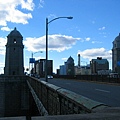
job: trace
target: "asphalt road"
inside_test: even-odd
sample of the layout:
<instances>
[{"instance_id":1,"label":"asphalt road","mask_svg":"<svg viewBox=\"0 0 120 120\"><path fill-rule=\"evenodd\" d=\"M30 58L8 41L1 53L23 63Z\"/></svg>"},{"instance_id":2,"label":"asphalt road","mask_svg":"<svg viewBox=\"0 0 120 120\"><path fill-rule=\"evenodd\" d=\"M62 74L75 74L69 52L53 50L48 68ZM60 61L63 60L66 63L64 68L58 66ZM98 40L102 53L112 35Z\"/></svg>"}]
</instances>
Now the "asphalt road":
<instances>
[{"instance_id":1,"label":"asphalt road","mask_svg":"<svg viewBox=\"0 0 120 120\"><path fill-rule=\"evenodd\" d=\"M53 78L55 79L48 79L48 82L60 87L61 87L74 92L81 95L96 101L104 103L113 107L120 107L120 86L116 85L104 84L89 82L78 81L74 80L57 79ZM41 78L41 80L44 80L44 78Z\"/></svg>"}]
</instances>

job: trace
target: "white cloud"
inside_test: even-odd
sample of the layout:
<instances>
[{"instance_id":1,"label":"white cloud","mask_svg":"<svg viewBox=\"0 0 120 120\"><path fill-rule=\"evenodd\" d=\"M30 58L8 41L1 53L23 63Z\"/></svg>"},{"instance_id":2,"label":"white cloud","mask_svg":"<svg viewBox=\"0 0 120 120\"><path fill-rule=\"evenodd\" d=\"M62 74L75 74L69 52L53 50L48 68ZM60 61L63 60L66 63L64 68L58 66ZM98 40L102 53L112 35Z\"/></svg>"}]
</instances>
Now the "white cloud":
<instances>
[{"instance_id":1,"label":"white cloud","mask_svg":"<svg viewBox=\"0 0 120 120\"><path fill-rule=\"evenodd\" d=\"M4 72L4 63L0 62L0 74L3 74Z\"/></svg>"},{"instance_id":2,"label":"white cloud","mask_svg":"<svg viewBox=\"0 0 120 120\"><path fill-rule=\"evenodd\" d=\"M1 38L0 36L0 54L4 55L5 53L5 47L7 40L6 38Z\"/></svg>"},{"instance_id":3,"label":"white cloud","mask_svg":"<svg viewBox=\"0 0 120 120\"><path fill-rule=\"evenodd\" d=\"M4 67L4 63L0 62L0 68L3 68Z\"/></svg>"},{"instance_id":4,"label":"white cloud","mask_svg":"<svg viewBox=\"0 0 120 120\"><path fill-rule=\"evenodd\" d=\"M4 31L11 31L11 29L7 27L2 27L1 30Z\"/></svg>"},{"instance_id":5,"label":"white cloud","mask_svg":"<svg viewBox=\"0 0 120 120\"><path fill-rule=\"evenodd\" d=\"M1 0L0 3L0 26L7 26L7 22L18 23L26 24L28 23L28 19L32 18L32 17L31 13L25 13L28 11L24 12L22 10L18 9L17 9L20 5L21 7L21 9L25 9L29 11L32 11L34 9L34 5L33 0Z\"/></svg>"},{"instance_id":6,"label":"white cloud","mask_svg":"<svg viewBox=\"0 0 120 120\"><path fill-rule=\"evenodd\" d=\"M85 37L87 38L81 38L81 42L87 42L91 40L91 38L89 37Z\"/></svg>"},{"instance_id":7,"label":"white cloud","mask_svg":"<svg viewBox=\"0 0 120 120\"><path fill-rule=\"evenodd\" d=\"M76 42L77 41L81 39L79 38L74 38L71 36L69 36L56 34L54 35L49 35L48 38L48 46L49 50L54 50L60 52L71 48L73 44L74 46ZM41 51L45 51L46 43L46 38L47 37L43 36L39 38L26 38L26 41L25 39L24 43L28 51L34 51L32 52Z\"/></svg>"},{"instance_id":8,"label":"white cloud","mask_svg":"<svg viewBox=\"0 0 120 120\"><path fill-rule=\"evenodd\" d=\"M43 8L44 2L44 0L40 0L39 5L40 8Z\"/></svg>"},{"instance_id":9,"label":"white cloud","mask_svg":"<svg viewBox=\"0 0 120 120\"><path fill-rule=\"evenodd\" d=\"M106 28L104 26L98 29L99 30L104 30Z\"/></svg>"},{"instance_id":10,"label":"white cloud","mask_svg":"<svg viewBox=\"0 0 120 120\"><path fill-rule=\"evenodd\" d=\"M68 58L62 58L63 61L67 61Z\"/></svg>"},{"instance_id":11,"label":"white cloud","mask_svg":"<svg viewBox=\"0 0 120 120\"><path fill-rule=\"evenodd\" d=\"M88 37L84 39L87 41L91 41L89 40L92 38Z\"/></svg>"},{"instance_id":12,"label":"white cloud","mask_svg":"<svg viewBox=\"0 0 120 120\"><path fill-rule=\"evenodd\" d=\"M78 51L78 55L79 54L84 58L86 58L90 60L92 59L96 59L98 57L103 57L101 58L111 60L111 54L110 56L111 50L107 50L104 48L93 48L91 49L87 49L83 51Z\"/></svg>"},{"instance_id":13,"label":"white cloud","mask_svg":"<svg viewBox=\"0 0 120 120\"><path fill-rule=\"evenodd\" d=\"M33 0L26 0L28 1L24 0L20 0L21 4L21 7L25 9L33 11L34 7L34 5Z\"/></svg>"},{"instance_id":14,"label":"white cloud","mask_svg":"<svg viewBox=\"0 0 120 120\"><path fill-rule=\"evenodd\" d=\"M93 44L97 43L101 43L103 42L97 41L92 41Z\"/></svg>"},{"instance_id":15,"label":"white cloud","mask_svg":"<svg viewBox=\"0 0 120 120\"><path fill-rule=\"evenodd\" d=\"M51 14L47 17L50 19L53 18L53 19L57 17L55 14Z\"/></svg>"},{"instance_id":16,"label":"white cloud","mask_svg":"<svg viewBox=\"0 0 120 120\"><path fill-rule=\"evenodd\" d=\"M32 18L32 17L31 13L26 14L18 10L12 10L9 12L9 16L6 17L6 20L13 23L18 23L27 24L28 22L27 18L28 19Z\"/></svg>"},{"instance_id":17,"label":"white cloud","mask_svg":"<svg viewBox=\"0 0 120 120\"><path fill-rule=\"evenodd\" d=\"M0 26L7 26L7 24L6 21L3 20L0 20ZM1 13L0 13L1 14ZM0 15L1 16L1 15Z\"/></svg>"}]
</instances>

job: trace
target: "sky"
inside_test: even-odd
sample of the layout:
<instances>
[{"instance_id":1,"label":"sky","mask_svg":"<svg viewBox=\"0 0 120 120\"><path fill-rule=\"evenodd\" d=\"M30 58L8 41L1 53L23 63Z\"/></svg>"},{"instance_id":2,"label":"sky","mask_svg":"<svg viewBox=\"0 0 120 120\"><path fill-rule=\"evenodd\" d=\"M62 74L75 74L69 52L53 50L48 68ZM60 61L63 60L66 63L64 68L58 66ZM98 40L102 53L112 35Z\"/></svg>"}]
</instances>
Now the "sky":
<instances>
[{"instance_id":1,"label":"sky","mask_svg":"<svg viewBox=\"0 0 120 120\"><path fill-rule=\"evenodd\" d=\"M112 69L112 59L111 52L113 44L112 43L119 34L120 30L120 0L0 0L0 73L4 73L5 59L5 53L6 47L5 47L7 40L7 35L16 27L18 31L22 34L23 38L24 50L24 67L29 69L29 58L31 58L32 53L36 60L40 59L44 59L46 56L45 48L46 46L46 17L50 21L58 17L68 17L72 15L73 19L69 19L63 18L57 19L48 24L48 48L49 50L48 55L48 59L53 60L53 71L56 72L60 65L64 65L64 62L71 56L74 60L75 65L78 65L78 54L82 55L81 56L81 65L85 65L90 63L91 59L96 59L97 57L101 57L109 61L109 68ZM39 51L43 51L42 53Z\"/></svg>"}]
</instances>

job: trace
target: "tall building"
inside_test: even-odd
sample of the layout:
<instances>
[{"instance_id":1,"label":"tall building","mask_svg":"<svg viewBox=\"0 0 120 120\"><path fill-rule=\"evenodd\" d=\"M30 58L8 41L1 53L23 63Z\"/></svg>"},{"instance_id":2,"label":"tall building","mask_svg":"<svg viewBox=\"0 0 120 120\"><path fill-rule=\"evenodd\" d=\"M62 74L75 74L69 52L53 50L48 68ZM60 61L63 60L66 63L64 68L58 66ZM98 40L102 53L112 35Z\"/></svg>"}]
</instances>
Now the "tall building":
<instances>
[{"instance_id":1,"label":"tall building","mask_svg":"<svg viewBox=\"0 0 120 120\"><path fill-rule=\"evenodd\" d=\"M24 69L23 54L23 50L24 46L22 40L23 42L23 37L19 31L15 28L14 29L14 30L10 32L10 33L7 37L6 52L5 59L5 63L4 74L7 75L23 75L24 73Z\"/></svg>"},{"instance_id":2,"label":"tall building","mask_svg":"<svg viewBox=\"0 0 120 120\"><path fill-rule=\"evenodd\" d=\"M61 65L59 71L59 73L57 74L62 75L75 75L74 63L74 59L70 56L66 62L65 61L64 65Z\"/></svg>"},{"instance_id":3,"label":"tall building","mask_svg":"<svg viewBox=\"0 0 120 120\"><path fill-rule=\"evenodd\" d=\"M67 61L65 65L66 65L66 74L69 75L75 75L74 64L74 59L70 56Z\"/></svg>"},{"instance_id":4,"label":"tall building","mask_svg":"<svg viewBox=\"0 0 120 120\"><path fill-rule=\"evenodd\" d=\"M119 73L120 75L120 32L119 35L115 38L113 42L112 55L112 68L113 72Z\"/></svg>"},{"instance_id":5,"label":"tall building","mask_svg":"<svg viewBox=\"0 0 120 120\"><path fill-rule=\"evenodd\" d=\"M45 61L47 60L43 59L39 59L41 60L37 60L35 63L35 72L34 73L41 76L42 77L44 77L45 73ZM47 66L48 64L47 68L48 72L47 70L48 75L53 75L53 60L48 60L48 62Z\"/></svg>"},{"instance_id":6,"label":"tall building","mask_svg":"<svg viewBox=\"0 0 120 120\"><path fill-rule=\"evenodd\" d=\"M96 74L99 72L97 71L104 70L109 70L109 63L107 59L102 59L102 57L97 57L97 59L92 59L90 63L91 72L92 74Z\"/></svg>"},{"instance_id":7,"label":"tall building","mask_svg":"<svg viewBox=\"0 0 120 120\"><path fill-rule=\"evenodd\" d=\"M53 75L53 60L48 60L47 66L48 64L47 71L48 69L47 74L49 75Z\"/></svg>"}]
</instances>

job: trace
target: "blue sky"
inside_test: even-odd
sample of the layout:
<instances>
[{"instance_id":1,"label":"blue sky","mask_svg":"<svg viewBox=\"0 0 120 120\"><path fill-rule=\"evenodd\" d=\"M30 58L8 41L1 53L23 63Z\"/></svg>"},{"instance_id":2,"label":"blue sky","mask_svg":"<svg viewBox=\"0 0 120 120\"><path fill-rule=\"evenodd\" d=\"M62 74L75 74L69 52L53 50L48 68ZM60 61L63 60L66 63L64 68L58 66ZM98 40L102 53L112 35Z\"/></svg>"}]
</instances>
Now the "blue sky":
<instances>
[{"instance_id":1,"label":"blue sky","mask_svg":"<svg viewBox=\"0 0 120 120\"><path fill-rule=\"evenodd\" d=\"M79 52L81 56L81 65L89 64L90 60L99 57L103 58L108 59L110 66L111 70L111 55L112 43L115 38L119 35L120 29L120 0L5 0L0 2L0 73L3 73L3 69L5 61L5 46L7 41L6 36L16 27L19 32L23 35L24 53L24 65L26 69L29 65L29 59L32 53L37 52L39 53L34 54L35 59L45 58L45 31L46 17L49 21L57 17L63 17L72 16L73 18L72 20L66 19L59 19L54 21L49 24L49 53L48 58L53 60L54 73L60 65L63 65L66 60L72 55L76 66L78 64L77 60L78 60L77 56ZM39 51L43 51L43 53L38 52Z\"/></svg>"}]
</instances>

